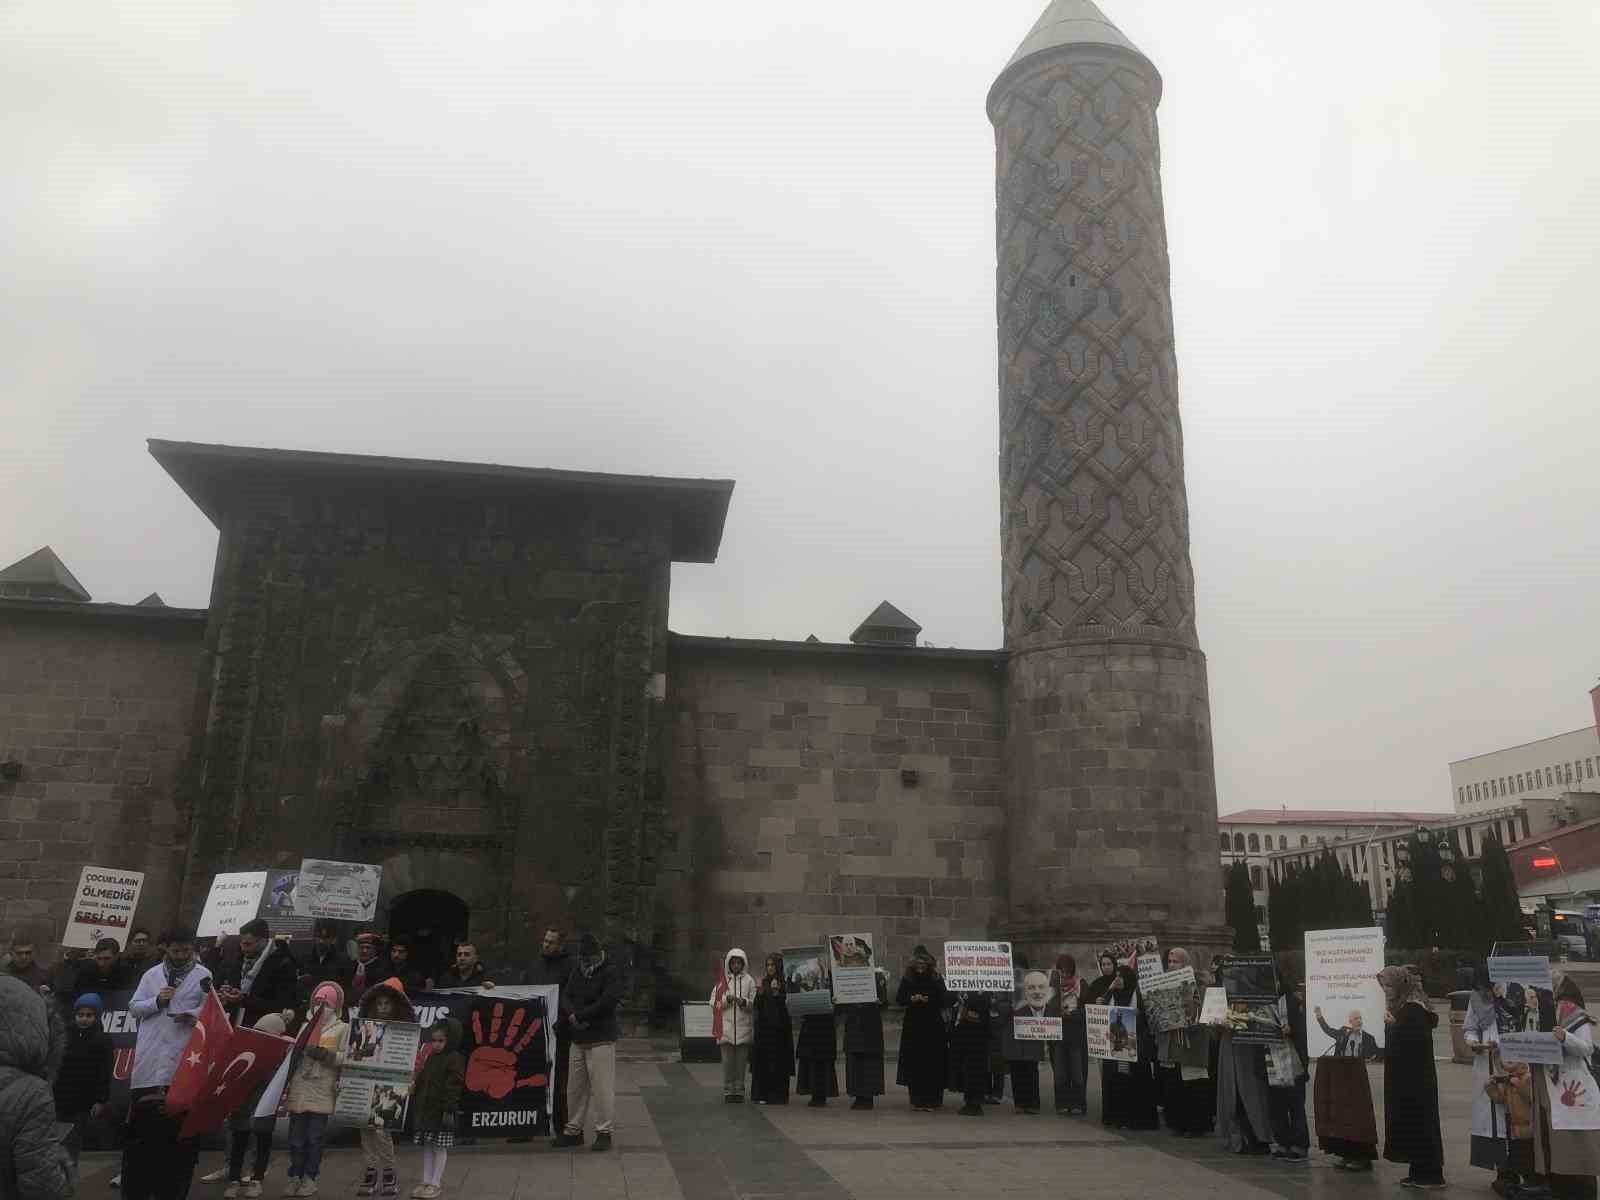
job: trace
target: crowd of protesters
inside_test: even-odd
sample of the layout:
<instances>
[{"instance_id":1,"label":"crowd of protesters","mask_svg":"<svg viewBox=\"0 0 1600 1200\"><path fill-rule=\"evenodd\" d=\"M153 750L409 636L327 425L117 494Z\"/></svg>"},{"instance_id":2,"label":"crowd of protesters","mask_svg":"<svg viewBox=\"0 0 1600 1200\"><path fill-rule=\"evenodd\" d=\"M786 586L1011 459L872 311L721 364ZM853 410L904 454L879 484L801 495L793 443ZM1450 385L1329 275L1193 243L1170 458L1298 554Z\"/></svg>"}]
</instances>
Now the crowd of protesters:
<instances>
[{"instance_id":1,"label":"crowd of protesters","mask_svg":"<svg viewBox=\"0 0 1600 1200\"><path fill-rule=\"evenodd\" d=\"M18 1195L72 1195L77 1149L109 1104L113 1054L100 1022L108 993L133 991L127 1010L139 1021L118 1181L126 1197L155 1200L186 1195L199 1154L163 1101L208 991L214 991L235 1024L289 1036L321 1010L329 1014L285 1090L288 1134L287 1196L314 1196L341 1060L345 1014L414 1021L410 993L432 988L492 988L509 983L554 984L561 989L553 1070L554 1146L612 1148L621 974L595 938L584 934L574 956L557 929L545 930L538 959L522 972L490 973L467 942L435 978L412 966L409 946L363 930L347 953L335 925L320 922L305 953L296 954L259 919L220 945L198 943L190 930L132 930L126 951L111 940L47 966L30 937L14 935L0 973L0 1173ZM1279 969L1276 1046L1207 1024L1152 1031L1133 963L1105 951L1086 978L1071 954L1060 954L1049 972L1022 969L1018 996L950 990L932 954L919 945L891 997L903 1013L894 1081L916 1112L935 1112L953 1095L961 1116L980 1117L1009 1091L1015 1112L1032 1117L1044 1108L1039 1065L1051 1062L1053 1110L1064 1119L1089 1115L1087 1005L1110 1004L1138 1011L1134 1061L1099 1061L1100 1121L1119 1130L1214 1138L1229 1151L1303 1163L1309 1155L1307 1021L1304 987L1291 969ZM1469 1163L1494 1172L1494 1191L1526 1200L1594 1200L1600 1167L1600 1132L1551 1125L1555 1069L1501 1061L1500 1036L1529 1029L1552 1030L1565 1056L1588 1072L1597 1037L1575 980L1559 977L1552 993L1493 988L1481 971L1463 1030L1474 1057ZM1312 1014L1333 1045L1315 1064L1315 1120L1319 1145L1343 1171L1369 1172L1379 1155L1408 1166L1404 1186L1443 1188L1445 1159L1433 1045L1438 1020L1415 967L1390 966L1378 976L1386 1000L1384 1050L1354 1011L1335 1029L1318 1008ZM743 949L728 950L712 998L728 1103L788 1104L792 1092L818 1108L844 1094L854 1110L871 1109L887 1089L883 1009L891 998L792 1017L783 960L768 954L757 972ZM439 1196L462 1085L461 1028L445 1020L426 1032L435 1049L416 1081L413 1123L424 1152L418 1198ZM272 1119L256 1117L254 1096L228 1122L227 1161L205 1180L227 1182L226 1197L259 1196L271 1156ZM357 1195L399 1196L394 1144L386 1129L362 1128L365 1171ZM1062 1040L1043 1043L1013 1036L1013 1011L1060 1016ZM1381 1144L1367 1064L1381 1057L1385 1125ZM1202 990L1213 978L1177 947L1164 955L1164 969L1193 966Z\"/></svg>"}]
</instances>

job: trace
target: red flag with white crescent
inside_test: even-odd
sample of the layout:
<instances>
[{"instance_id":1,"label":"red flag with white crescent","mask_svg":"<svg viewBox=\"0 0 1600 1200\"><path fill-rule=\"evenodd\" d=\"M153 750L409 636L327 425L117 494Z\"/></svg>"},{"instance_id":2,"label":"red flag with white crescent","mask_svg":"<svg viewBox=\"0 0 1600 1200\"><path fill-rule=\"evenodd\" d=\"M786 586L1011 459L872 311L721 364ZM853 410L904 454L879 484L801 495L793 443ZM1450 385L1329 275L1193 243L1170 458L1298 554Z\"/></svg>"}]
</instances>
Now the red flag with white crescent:
<instances>
[{"instance_id":1,"label":"red flag with white crescent","mask_svg":"<svg viewBox=\"0 0 1600 1200\"><path fill-rule=\"evenodd\" d=\"M208 989L188 1041L179 1059L166 1099L167 1110L174 1113L186 1111L200 1095L221 1052L230 1038L232 1026L214 989ZM152 1020L173 1019L163 1012Z\"/></svg>"},{"instance_id":2,"label":"red flag with white crescent","mask_svg":"<svg viewBox=\"0 0 1600 1200\"><path fill-rule=\"evenodd\" d=\"M247 1099L261 1082L276 1071L295 1044L291 1039L247 1027L234 1029L220 1054L213 1056L213 1069L200 1094L193 1102L181 1130L180 1137L191 1138L220 1128L231 1112Z\"/></svg>"}]
</instances>

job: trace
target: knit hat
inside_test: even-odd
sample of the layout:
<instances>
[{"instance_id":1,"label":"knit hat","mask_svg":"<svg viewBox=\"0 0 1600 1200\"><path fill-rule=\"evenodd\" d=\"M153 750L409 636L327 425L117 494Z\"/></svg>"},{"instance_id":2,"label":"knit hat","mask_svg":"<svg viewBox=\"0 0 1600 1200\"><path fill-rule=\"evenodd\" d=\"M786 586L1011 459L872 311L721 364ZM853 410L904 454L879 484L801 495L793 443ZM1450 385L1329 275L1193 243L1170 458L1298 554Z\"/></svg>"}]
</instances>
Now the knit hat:
<instances>
[{"instance_id":1,"label":"knit hat","mask_svg":"<svg viewBox=\"0 0 1600 1200\"><path fill-rule=\"evenodd\" d=\"M334 981L325 981L314 990L312 998L314 1004L321 1003L338 1013L344 1006L344 993L342 987Z\"/></svg>"},{"instance_id":2,"label":"knit hat","mask_svg":"<svg viewBox=\"0 0 1600 1200\"><path fill-rule=\"evenodd\" d=\"M281 1015L274 1013L267 1013L258 1018L253 1027L257 1030L278 1036L284 1036L287 1027Z\"/></svg>"},{"instance_id":3,"label":"knit hat","mask_svg":"<svg viewBox=\"0 0 1600 1200\"><path fill-rule=\"evenodd\" d=\"M104 1005L101 997L97 994L91 992L79 996L73 1005L74 1011L79 1008L92 1008L97 1014L104 1012Z\"/></svg>"}]
</instances>

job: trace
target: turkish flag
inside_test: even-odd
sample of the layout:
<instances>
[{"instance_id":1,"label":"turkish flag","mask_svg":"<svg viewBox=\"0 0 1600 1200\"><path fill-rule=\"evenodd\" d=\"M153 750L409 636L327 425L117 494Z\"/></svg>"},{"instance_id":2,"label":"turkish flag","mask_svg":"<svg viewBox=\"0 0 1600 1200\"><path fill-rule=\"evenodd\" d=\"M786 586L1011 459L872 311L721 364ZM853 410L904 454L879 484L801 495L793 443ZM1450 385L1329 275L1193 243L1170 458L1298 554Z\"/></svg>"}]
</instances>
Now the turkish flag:
<instances>
[{"instance_id":1,"label":"turkish flag","mask_svg":"<svg viewBox=\"0 0 1600 1200\"><path fill-rule=\"evenodd\" d=\"M219 1128L233 1110L250 1097L260 1083L278 1069L294 1045L291 1039L246 1027L234 1029L221 1053L213 1056L214 1070L205 1081L199 1096L194 1099L180 1133L181 1138L191 1138Z\"/></svg>"},{"instance_id":2,"label":"turkish flag","mask_svg":"<svg viewBox=\"0 0 1600 1200\"><path fill-rule=\"evenodd\" d=\"M233 1031L231 1024L214 989L208 989L190 1037L181 1055L167 1094L166 1108L169 1113L183 1112L189 1108L201 1094L219 1054L225 1047Z\"/></svg>"}]
</instances>

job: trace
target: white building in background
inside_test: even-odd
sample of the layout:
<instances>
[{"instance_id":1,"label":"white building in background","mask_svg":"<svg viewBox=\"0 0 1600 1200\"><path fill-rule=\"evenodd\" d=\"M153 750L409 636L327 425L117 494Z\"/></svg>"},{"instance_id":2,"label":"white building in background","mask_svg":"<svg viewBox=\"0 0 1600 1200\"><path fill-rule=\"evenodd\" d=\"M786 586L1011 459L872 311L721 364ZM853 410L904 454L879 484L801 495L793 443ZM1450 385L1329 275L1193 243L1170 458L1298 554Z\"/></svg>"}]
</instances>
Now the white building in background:
<instances>
[{"instance_id":1,"label":"white building in background","mask_svg":"<svg viewBox=\"0 0 1600 1200\"><path fill-rule=\"evenodd\" d=\"M1600 735L1593 724L1567 733L1451 762L1449 768L1454 813L1477 816L1529 799L1554 799L1568 792L1600 792Z\"/></svg>"},{"instance_id":2,"label":"white building in background","mask_svg":"<svg viewBox=\"0 0 1600 1200\"><path fill-rule=\"evenodd\" d=\"M1243 860L1249 870L1258 923L1266 923L1267 883L1271 858L1297 851L1313 856L1323 847L1390 834L1404 836L1423 825L1448 821L1453 817L1449 812L1418 812L1342 810L1306 810L1281 808L1244 810L1218 817L1220 859L1225 873L1234 861Z\"/></svg>"}]
</instances>

